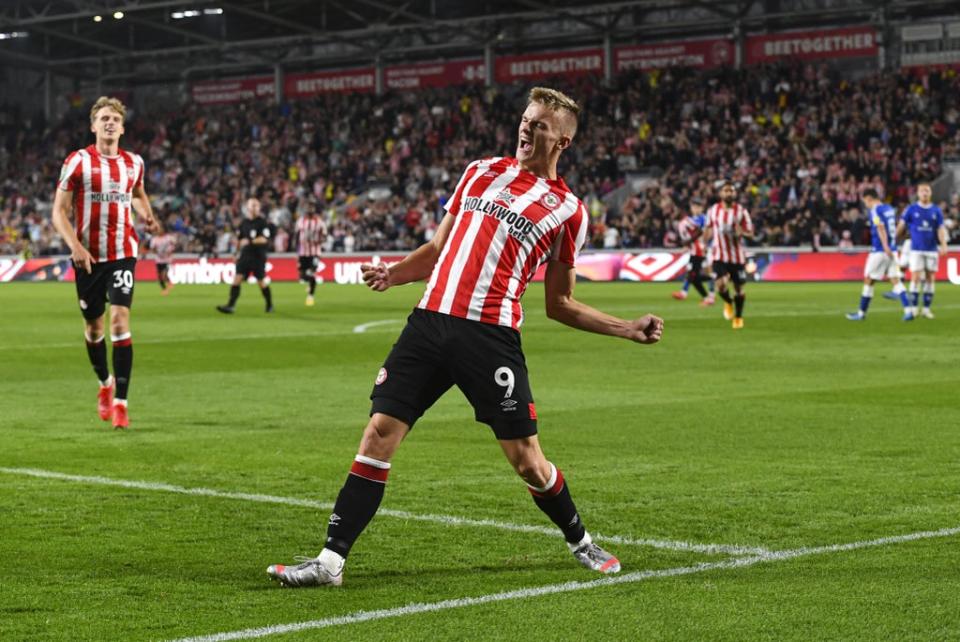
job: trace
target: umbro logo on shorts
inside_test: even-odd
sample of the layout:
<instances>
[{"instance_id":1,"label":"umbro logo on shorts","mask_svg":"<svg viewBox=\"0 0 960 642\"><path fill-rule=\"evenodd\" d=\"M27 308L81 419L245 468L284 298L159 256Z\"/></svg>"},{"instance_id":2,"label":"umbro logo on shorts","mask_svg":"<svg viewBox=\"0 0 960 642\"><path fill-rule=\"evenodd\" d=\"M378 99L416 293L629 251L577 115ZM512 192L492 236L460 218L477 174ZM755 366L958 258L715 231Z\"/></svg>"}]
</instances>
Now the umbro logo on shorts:
<instances>
[{"instance_id":1,"label":"umbro logo on shorts","mask_svg":"<svg viewBox=\"0 0 960 642\"><path fill-rule=\"evenodd\" d=\"M380 385L387 380L388 374L385 368L381 367L378 372L375 383L375 385Z\"/></svg>"}]
</instances>

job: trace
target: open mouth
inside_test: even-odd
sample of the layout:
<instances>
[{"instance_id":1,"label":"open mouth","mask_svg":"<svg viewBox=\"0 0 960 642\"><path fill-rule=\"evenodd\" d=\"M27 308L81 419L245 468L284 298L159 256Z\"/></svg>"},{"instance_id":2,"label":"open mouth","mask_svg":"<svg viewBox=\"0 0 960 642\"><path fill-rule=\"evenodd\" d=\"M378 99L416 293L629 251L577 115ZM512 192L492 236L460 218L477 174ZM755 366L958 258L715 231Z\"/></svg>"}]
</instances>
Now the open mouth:
<instances>
[{"instance_id":1,"label":"open mouth","mask_svg":"<svg viewBox=\"0 0 960 642\"><path fill-rule=\"evenodd\" d=\"M518 149L521 153L528 154L532 151L533 147L532 142L522 137L519 140Z\"/></svg>"}]
</instances>

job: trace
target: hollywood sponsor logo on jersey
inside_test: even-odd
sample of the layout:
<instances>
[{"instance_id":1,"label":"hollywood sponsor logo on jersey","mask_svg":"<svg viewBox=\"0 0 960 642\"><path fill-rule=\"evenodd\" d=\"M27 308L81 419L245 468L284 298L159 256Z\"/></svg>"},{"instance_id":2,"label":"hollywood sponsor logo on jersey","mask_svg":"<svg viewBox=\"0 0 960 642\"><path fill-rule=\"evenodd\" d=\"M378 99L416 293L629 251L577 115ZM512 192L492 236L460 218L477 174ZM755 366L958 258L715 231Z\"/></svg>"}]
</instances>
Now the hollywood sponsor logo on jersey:
<instances>
[{"instance_id":1,"label":"hollywood sponsor logo on jersey","mask_svg":"<svg viewBox=\"0 0 960 642\"><path fill-rule=\"evenodd\" d=\"M468 211L479 212L503 222L509 225L508 233L519 241L523 242L534 228L534 223L525 217L496 202L489 201L476 197L469 197L464 200L463 208ZM498 201L505 193L501 192L497 197ZM511 193L511 198L515 198Z\"/></svg>"}]
</instances>

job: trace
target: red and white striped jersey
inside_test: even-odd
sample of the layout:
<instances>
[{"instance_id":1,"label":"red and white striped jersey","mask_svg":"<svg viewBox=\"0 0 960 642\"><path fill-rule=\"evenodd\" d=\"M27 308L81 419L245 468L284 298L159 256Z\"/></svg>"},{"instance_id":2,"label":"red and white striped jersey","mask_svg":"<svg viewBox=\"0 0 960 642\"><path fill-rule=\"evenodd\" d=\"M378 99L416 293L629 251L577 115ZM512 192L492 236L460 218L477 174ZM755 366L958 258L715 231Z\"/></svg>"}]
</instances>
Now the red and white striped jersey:
<instances>
[{"instance_id":1,"label":"red and white striped jersey","mask_svg":"<svg viewBox=\"0 0 960 642\"><path fill-rule=\"evenodd\" d=\"M150 238L149 243L149 247L153 252L155 256L155 260L159 263L169 263L176 249L177 239L176 235L169 232Z\"/></svg>"},{"instance_id":2,"label":"red and white striped jersey","mask_svg":"<svg viewBox=\"0 0 960 642\"><path fill-rule=\"evenodd\" d=\"M78 238L96 262L112 261L127 258L137 258L139 238L135 232L132 208L132 190L143 185L144 163L140 156L120 149L116 156L105 156L98 153L94 144L71 153L64 162L57 185L58 189L73 192L74 225Z\"/></svg>"},{"instance_id":3,"label":"red and white striped jersey","mask_svg":"<svg viewBox=\"0 0 960 642\"><path fill-rule=\"evenodd\" d=\"M703 227L706 217L703 215L685 216L678 225L678 230L681 241L688 246L691 255L701 257L705 255L705 250L702 238Z\"/></svg>"},{"instance_id":4,"label":"red and white striped jersey","mask_svg":"<svg viewBox=\"0 0 960 642\"><path fill-rule=\"evenodd\" d=\"M468 166L444 208L455 220L418 307L467 319L519 329L524 319L520 299L539 266L551 259L573 266L586 238L589 217L586 208L561 179L548 180L521 169L516 158L497 157L475 161Z\"/></svg>"},{"instance_id":5,"label":"red and white striped jersey","mask_svg":"<svg viewBox=\"0 0 960 642\"><path fill-rule=\"evenodd\" d=\"M748 211L736 202L729 208L724 207L722 203L718 202L709 208L706 214L705 229L713 229L713 235L710 250L710 261L742 264L746 262L746 256L741 240L741 234L753 235L753 225Z\"/></svg>"},{"instance_id":6,"label":"red and white striped jersey","mask_svg":"<svg viewBox=\"0 0 960 642\"><path fill-rule=\"evenodd\" d=\"M313 257L317 257L321 256L322 250L322 246L327 234L327 228L324 220L320 215L311 214L302 216L297 221L295 229L297 237L297 254L300 256Z\"/></svg>"}]
</instances>

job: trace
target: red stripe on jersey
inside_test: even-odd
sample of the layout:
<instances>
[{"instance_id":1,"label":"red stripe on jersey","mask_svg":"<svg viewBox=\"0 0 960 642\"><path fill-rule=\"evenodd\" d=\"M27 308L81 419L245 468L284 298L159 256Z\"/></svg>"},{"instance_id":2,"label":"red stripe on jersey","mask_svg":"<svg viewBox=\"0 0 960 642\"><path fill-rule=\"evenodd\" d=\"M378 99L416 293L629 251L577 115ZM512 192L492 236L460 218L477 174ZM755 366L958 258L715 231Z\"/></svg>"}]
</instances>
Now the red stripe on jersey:
<instances>
[{"instance_id":1,"label":"red stripe on jersey","mask_svg":"<svg viewBox=\"0 0 960 642\"><path fill-rule=\"evenodd\" d=\"M500 225L499 221L491 217L483 217L477 234L474 240L468 260L463 266L455 297L450 310L451 316L466 317L474 290L482 272L490 246L496 232Z\"/></svg>"},{"instance_id":2,"label":"red stripe on jersey","mask_svg":"<svg viewBox=\"0 0 960 642\"><path fill-rule=\"evenodd\" d=\"M375 482L386 483L389 471L389 469L378 468L374 466L364 463L358 461L354 461L351 467L350 474L352 474Z\"/></svg>"},{"instance_id":3,"label":"red stripe on jersey","mask_svg":"<svg viewBox=\"0 0 960 642\"><path fill-rule=\"evenodd\" d=\"M488 323L499 324L501 306L506 295L513 269L516 262L520 247L520 243L512 237L508 237L500 257L492 280L487 295L484 300L480 320Z\"/></svg>"},{"instance_id":4,"label":"red stripe on jersey","mask_svg":"<svg viewBox=\"0 0 960 642\"><path fill-rule=\"evenodd\" d=\"M467 169L449 202L451 207L448 210L451 214L456 215L460 213L461 204L464 190L471 180L479 170L480 163L476 162L474 166Z\"/></svg>"},{"instance_id":5,"label":"red stripe on jersey","mask_svg":"<svg viewBox=\"0 0 960 642\"><path fill-rule=\"evenodd\" d=\"M99 201L90 203L89 244L89 250L95 261L99 260L101 251L100 244L101 216L101 209L102 205ZM102 186L103 182L102 169L100 165L100 155L95 151L90 152L91 176L90 180L91 188L91 195L102 192Z\"/></svg>"},{"instance_id":6,"label":"red stripe on jersey","mask_svg":"<svg viewBox=\"0 0 960 642\"><path fill-rule=\"evenodd\" d=\"M85 198L86 194L83 178L83 164L82 159L73 171L71 184L76 187L73 191L73 198L75 221L75 229L79 239L83 244L83 231L86 218ZM71 156L78 155L78 152L74 152Z\"/></svg>"},{"instance_id":7,"label":"red stripe on jersey","mask_svg":"<svg viewBox=\"0 0 960 642\"><path fill-rule=\"evenodd\" d=\"M107 210L108 214L107 231L107 261L113 261L117 259L117 245L116 240L118 225L120 224L121 204L116 202L111 201L108 205ZM117 159L107 159L107 164L111 183L119 184L121 179L119 163Z\"/></svg>"},{"instance_id":8,"label":"red stripe on jersey","mask_svg":"<svg viewBox=\"0 0 960 642\"><path fill-rule=\"evenodd\" d=\"M449 278L451 267L462 243L472 218L476 214L467 211L468 216L459 216L452 237L447 240L446 256L439 268L438 278L427 302L426 309L437 310L441 303Z\"/></svg>"},{"instance_id":9,"label":"red stripe on jersey","mask_svg":"<svg viewBox=\"0 0 960 642\"><path fill-rule=\"evenodd\" d=\"M128 176L135 171L137 172L134 178L133 184L128 183L127 189L131 194L131 202L123 206L121 210L122 222L124 227L123 238L123 257L135 257L137 253L134 247L134 242L138 240L133 222L132 190L137 186L142 184L142 179L143 167L137 168L133 156L127 152L121 150L121 154L126 165Z\"/></svg>"}]
</instances>

